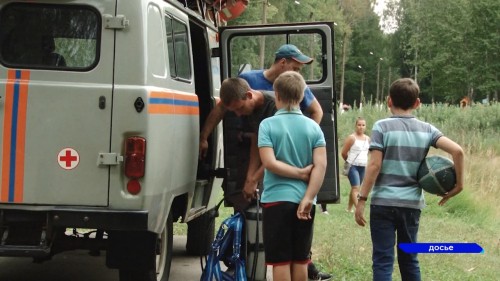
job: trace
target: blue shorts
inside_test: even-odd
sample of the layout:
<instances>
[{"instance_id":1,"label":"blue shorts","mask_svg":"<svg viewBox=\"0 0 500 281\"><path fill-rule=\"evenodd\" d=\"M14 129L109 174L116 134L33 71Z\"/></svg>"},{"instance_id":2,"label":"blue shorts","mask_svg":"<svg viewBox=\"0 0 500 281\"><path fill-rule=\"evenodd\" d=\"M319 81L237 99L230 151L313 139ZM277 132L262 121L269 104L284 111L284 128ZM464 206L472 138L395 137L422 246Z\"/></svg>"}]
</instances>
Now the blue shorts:
<instances>
[{"instance_id":1,"label":"blue shorts","mask_svg":"<svg viewBox=\"0 0 500 281\"><path fill-rule=\"evenodd\" d=\"M361 166L351 165L348 175L348 177L351 186L360 186L365 174L365 166Z\"/></svg>"}]
</instances>

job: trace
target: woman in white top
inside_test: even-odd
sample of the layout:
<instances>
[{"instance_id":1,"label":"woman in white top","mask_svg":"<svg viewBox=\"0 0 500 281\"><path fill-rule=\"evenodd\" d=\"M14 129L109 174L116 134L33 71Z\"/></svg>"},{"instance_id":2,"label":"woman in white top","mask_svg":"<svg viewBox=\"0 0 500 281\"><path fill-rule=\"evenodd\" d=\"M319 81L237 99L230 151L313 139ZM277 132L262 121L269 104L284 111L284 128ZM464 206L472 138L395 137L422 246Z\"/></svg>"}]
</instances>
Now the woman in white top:
<instances>
[{"instance_id":1,"label":"woman in white top","mask_svg":"<svg viewBox=\"0 0 500 281\"><path fill-rule=\"evenodd\" d=\"M367 164L370 139L365 133L366 127L366 121L361 117L357 117L355 124L355 132L347 137L345 140L341 155L344 160L351 164L351 166L348 174L348 178L350 182L351 188L348 205L346 211L353 212L353 211L357 204L357 196L359 192L359 188L364 177L365 173L365 168Z\"/></svg>"}]
</instances>

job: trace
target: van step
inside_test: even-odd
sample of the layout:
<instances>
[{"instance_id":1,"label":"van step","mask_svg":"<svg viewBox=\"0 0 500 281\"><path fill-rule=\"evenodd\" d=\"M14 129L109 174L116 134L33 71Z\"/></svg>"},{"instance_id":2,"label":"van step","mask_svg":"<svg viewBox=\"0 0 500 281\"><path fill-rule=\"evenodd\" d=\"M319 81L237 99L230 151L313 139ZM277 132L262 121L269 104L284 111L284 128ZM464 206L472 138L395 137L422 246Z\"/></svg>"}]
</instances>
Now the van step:
<instances>
[{"instance_id":1,"label":"van step","mask_svg":"<svg viewBox=\"0 0 500 281\"><path fill-rule=\"evenodd\" d=\"M1 246L0 247L0 256L21 257L30 257L41 258L50 256L50 247L46 246L30 246L8 245L3 245Z\"/></svg>"},{"instance_id":2,"label":"van step","mask_svg":"<svg viewBox=\"0 0 500 281\"><path fill-rule=\"evenodd\" d=\"M0 256L27 257L45 257L50 255L51 248L47 245L46 232L44 229L37 228L21 227L16 227L11 226L4 229L3 230L0 243Z\"/></svg>"}]
</instances>

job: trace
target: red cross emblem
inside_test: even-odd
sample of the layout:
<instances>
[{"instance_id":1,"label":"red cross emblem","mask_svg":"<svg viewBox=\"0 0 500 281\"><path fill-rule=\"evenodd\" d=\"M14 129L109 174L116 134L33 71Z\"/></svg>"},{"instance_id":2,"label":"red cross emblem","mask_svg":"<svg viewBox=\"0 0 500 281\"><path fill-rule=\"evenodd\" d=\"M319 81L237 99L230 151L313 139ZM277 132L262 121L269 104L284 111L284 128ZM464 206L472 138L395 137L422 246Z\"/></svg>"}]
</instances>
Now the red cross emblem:
<instances>
[{"instance_id":1,"label":"red cross emblem","mask_svg":"<svg viewBox=\"0 0 500 281\"><path fill-rule=\"evenodd\" d=\"M59 152L58 157L58 162L61 168L68 170L74 169L79 163L80 157L79 159L79 155L77 151L71 148L64 148Z\"/></svg>"}]
</instances>

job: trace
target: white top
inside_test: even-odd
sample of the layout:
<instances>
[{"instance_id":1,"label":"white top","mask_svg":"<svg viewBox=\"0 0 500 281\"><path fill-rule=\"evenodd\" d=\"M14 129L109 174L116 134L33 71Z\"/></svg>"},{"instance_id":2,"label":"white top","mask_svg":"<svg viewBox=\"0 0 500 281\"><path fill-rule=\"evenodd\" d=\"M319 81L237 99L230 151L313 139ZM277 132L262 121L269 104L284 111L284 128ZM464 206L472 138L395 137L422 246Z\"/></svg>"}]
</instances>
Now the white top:
<instances>
[{"instance_id":1,"label":"white top","mask_svg":"<svg viewBox=\"0 0 500 281\"><path fill-rule=\"evenodd\" d=\"M351 164L351 165L360 166L366 166L367 164L368 158L369 142L367 137L365 137L365 140L358 140L357 138L351 147L348 153L347 162Z\"/></svg>"}]
</instances>

